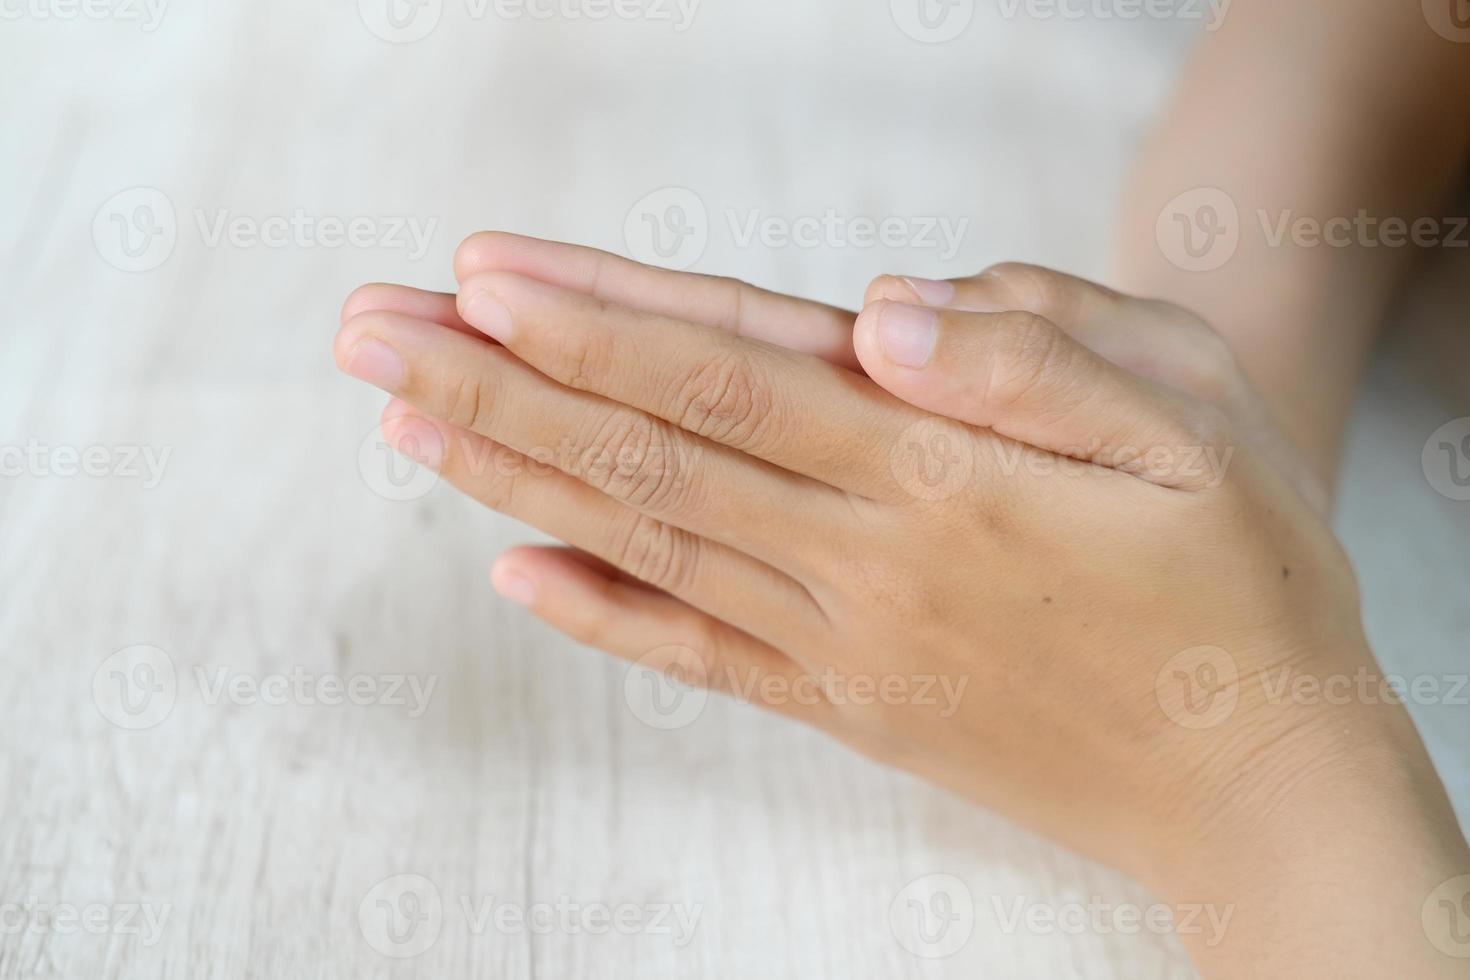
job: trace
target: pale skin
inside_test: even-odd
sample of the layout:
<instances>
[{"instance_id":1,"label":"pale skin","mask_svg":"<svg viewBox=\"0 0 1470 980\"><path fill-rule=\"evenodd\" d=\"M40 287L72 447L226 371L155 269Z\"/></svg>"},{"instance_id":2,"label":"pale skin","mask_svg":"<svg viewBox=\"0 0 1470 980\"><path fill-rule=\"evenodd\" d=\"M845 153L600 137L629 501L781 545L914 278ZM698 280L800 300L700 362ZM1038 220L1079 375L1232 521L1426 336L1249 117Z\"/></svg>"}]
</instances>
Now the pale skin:
<instances>
[{"instance_id":1,"label":"pale skin","mask_svg":"<svg viewBox=\"0 0 1470 980\"><path fill-rule=\"evenodd\" d=\"M1444 94L1470 91L1470 50L1425 30L1414 3L1237 0L1221 31L1202 45L1166 121L1142 155L1120 222L1116 283L1145 300L1033 266L1003 265L952 283L880 276L856 314L720 279L655 270L601 252L495 233L471 237L456 255L457 296L377 284L352 294L335 349L340 365L394 396L383 416L385 438L478 500L567 542L567 547L513 549L494 564L494 587L574 639L801 719L873 757L911 770L1137 876L1167 902L1232 909L1224 941L1179 935L1204 977L1463 977L1467 967L1432 944L1419 913L1436 886L1470 872L1470 852L1404 709L1380 697L1327 705L1282 698L1276 679L1376 678L1351 571L1327 527L1342 424L1374 331L1413 261L1407 250L1278 248L1252 234L1225 268L1200 276L1169 265L1153 237L1161 205L1192 186L1226 189L1249 223L1263 207L1315 214L1432 214L1454 185L1470 146L1470 103ZM805 678L872 678L942 676L964 695L943 705L783 697ZM1198 649L1233 669L1234 708L1221 718L1193 716Z\"/></svg>"},{"instance_id":2,"label":"pale skin","mask_svg":"<svg viewBox=\"0 0 1470 980\"><path fill-rule=\"evenodd\" d=\"M1406 715L1395 703L1305 704L1269 693L1276 672L1321 679L1375 673L1348 563L1295 476L1278 466L1279 437L1264 429L1226 348L1145 377L1099 355L1083 341L1105 335L1109 316L1125 326L1178 317L1181 332L1200 327L1189 314L1029 266L1007 266L952 284L880 277L858 317L717 279L664 272L586 249L486 234L460 248L458 297L368 286L349 299L335 349L342 368L395 396L383 417L386 438L486 505L538 527L572 547L513 549L492 570L497 589L577 640L790 714L881 760L907 768L1135 875L1168 901L1232 908L1230 932L1212 947L1181 935L1206 977L1273 975L1450 977L1461 968L1427 942L1418 915L1432 889L1470 866L1443 792ZM914 703L801 703L764 695L833 674L842 678L935 675L969 681L954 712ZM1181 724L1192 689L1169 679L1180 655L1201 647L1221 649L1236 672L1234 710L1204 729ZM960 464L955 480L921 480L911 444L933 447L936 432ZM1215 470L1185 464L1195 449L1229 462ZM1045 297L1048 317L1026 306Z\"/></svg>"}]
</instances>

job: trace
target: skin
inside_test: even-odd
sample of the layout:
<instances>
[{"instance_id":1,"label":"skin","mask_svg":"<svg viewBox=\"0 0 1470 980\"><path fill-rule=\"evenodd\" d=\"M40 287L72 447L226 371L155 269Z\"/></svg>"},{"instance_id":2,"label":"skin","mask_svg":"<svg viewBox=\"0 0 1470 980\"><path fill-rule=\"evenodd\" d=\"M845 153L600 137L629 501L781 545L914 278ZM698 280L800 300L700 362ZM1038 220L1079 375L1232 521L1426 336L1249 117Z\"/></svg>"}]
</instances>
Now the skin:
<instances>
[{"instance_id":1,"label":"skin","mask_svg":"<svg viewBox=\"0 0 1470 980\"><path fill-rule=\"evenodd\" d=\"M1235 0L1219 31L1206 35L1181 77L1170 106L1139 154L1118 218L1112 283L1129 292L1166 299L1199 312L1226 340L1322 487L1330 491L1335 482L1342 432L1367 355L1391 305L1414 271L1418 250L1354 238L1347 247L1275 245L1261 227L1261 212L1274 225L1284 212L1323 220L1355 217L1361 209L1376 219L1442 218L1465 213L1454 206L1470 153L1470 44L1451 42L1429 28L1421 3L1374 0ZM1227 193L1240 212L1240 247L1224 266L1207 272L1188 272L1171 263L1156 239L1156 221L1172 198L1198 188L1217 188Z\"/></svg>"},{"instance_id":2,"label":"skin","mask_svg":"<svg viewBox=\"0 0 1470 980\"><path fill-rule=\"evenodd\" d=\"M1444 793L1402 708L1381 698L1317 703L1272 694L1271 678L1375 677L1351 571L1291 455L1222 343L1200 341L1179 359L1126 337L1208 330L1185 313L1031 267L1005 266L954 284L882 277L857 317L721 280L652 270L598 252L487 234L460 248L458 298L373 286L350 297L334 350L341 368L395 396L384 416L384 437L484 504L540 528L576 549L515 549L494 567L496 589L579 641L798 718L885 762L909 769L1135 875L1167 901L1234 909L1224 942L1181 936L1205 976L1461 976L1463 966L1428 943L1418 914L1434 887L1470 867ZM922 677L939 677L964 695L941 706L907 694ZM894 678L899 696L860 700L844 693Z\"/></svg>"}]
</instances>

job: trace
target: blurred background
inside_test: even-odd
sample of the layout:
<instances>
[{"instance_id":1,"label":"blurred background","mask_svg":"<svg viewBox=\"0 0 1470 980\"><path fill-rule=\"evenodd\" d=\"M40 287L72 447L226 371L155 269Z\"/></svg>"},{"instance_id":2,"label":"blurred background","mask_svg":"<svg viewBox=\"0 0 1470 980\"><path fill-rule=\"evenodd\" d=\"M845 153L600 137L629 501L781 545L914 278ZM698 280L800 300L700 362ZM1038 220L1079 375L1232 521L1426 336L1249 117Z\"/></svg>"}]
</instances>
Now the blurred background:
<instances>
[{"instance_id":1,"label":"blurred background","mask_svg":"<svg viewBox=\"0 0 1470 980\"><path fill-rule=\"evenodd\" d=\"M851 306L875 273L957 276L1012 258L1102 278L1116 196L1136 146L1212 8L1155 19L1037 17L1013 3L966 0L340 0L316 5L264 0L12 0L0 25L0 264L5 296L0 327L0 705L0 977L750 977L1192 977L1173 938L1068 916L1094 904L1147 907L1152 900L1129 882L784 721L711 698L670 732L646 713L622 666L577 648L493 597L485 570L501 547L533 536L390 458L376 437L379 397L336 373L329 349L343 298L372 279L450 290L452 250L470 231L493 228L576 242ZM1356 412L1338 524L1360 570L1373 644L1390 674L1452 678L1470 671L1470 505L1425 477L1425 443L1444 421L1470 414L1465 311L1449 299L1470 265L1448 252L1408 299ZM1470 805L1470 731L1462 699L1413 708L1463 816ZM1061 918L1049 928L1024 925L1032 907Z\"/></svg>"}]
</instances>

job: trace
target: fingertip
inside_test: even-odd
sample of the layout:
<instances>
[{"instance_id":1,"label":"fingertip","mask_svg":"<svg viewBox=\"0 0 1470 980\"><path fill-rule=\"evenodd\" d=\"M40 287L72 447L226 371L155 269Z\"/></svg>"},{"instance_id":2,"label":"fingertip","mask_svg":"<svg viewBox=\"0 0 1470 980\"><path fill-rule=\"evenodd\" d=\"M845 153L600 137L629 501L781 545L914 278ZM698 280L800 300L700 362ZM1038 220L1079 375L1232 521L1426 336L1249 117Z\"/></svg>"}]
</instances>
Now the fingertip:
<instances>
[{"instance_id":1,"label":"fingertip","mask_svg":"<svg viewBox=\"0 0 1470 980\"><path fill-rule=\"evenodd\" d=\"M884 274L873 279L867 288L864 298L864 306L880 301L912 302L918 297L905 283L899 276Z\"/></svg>"},{"instance_id":2,"label":"fingertip","mask_svg":"<svg viewBox=\"0 0 1470 980\"><path fill-rule=\"evenodd\" d=\"M493 564L491 570L491 585L500 596L519 605L530 608L535 605L539 592L539 584L531 562L526 560L528 548L517 548L502 554Z\"/></svg>"},{"instance_id":3,"label":"fingertip","mask_svg":"<svg viewBox=\"0 0 1470 980\"><path fill-rule=\"evenodd\" d=\"M403 411L380 421L380 431L386 443L402 456L436 472L442 471L447 447L445 435L433 421L412 411L406 404Z\"/></svg>"},{"instance_id":4,"label":"fingertip","mask_svg":"<svg viewBox=\"0 0 1470 980\"><path fill-rule=\"evenodd\" d=\"M513 253L524 246L527 238L509 232L494 230L475 232L466 238L457 248L454 256L453 263L456 280L461 283L478 274L505 265Z\"/></svg>"},{"instance_id":5,"label":"fingertip","mask_svg":"<svg viewBox=\"0 0 1470 980\"><path fill-rule=\"evenodd\" d=\"M408 403L398 398L394 397L387 402L380 415L380 427L410 412L412 408Z\"/></svg>"},{"instance_id":6,"label":"fingertip","mask_svg":"<svg viewBox=\"0 0 1470 980\"><path fill-rule=\"evenodd\" d=\"M516 274L503 271L480 272L464 282L456 298L458 312L465 322L493 340L505 344L513 339L515 323L511 310L516 298L523 296L528 280Z\"/></svg>"},{"instance_id":7,"label":"fingertip","mask_svg":"<svg viewBox=\"0 0 1470 980\"><path fill-rule=\"evenodd\" d=\"M340 325L344 325L356 316L367 311L385 308L386 304L384 301L388 292L394 288L389 284L376 282L360 285L349 294L343 304L339 318Z\"/></svg>"},{"instance_id":8,"label":"fingertip","mask_svg":"<svg viewBox=\"0 0 1470 980\"><path fill-rule=\"evenodd\" d=\"M932 306L946 306L954 300L957 290L953 282L910 276L901 276L885 274L873 279L865 295L865 304L881 300L886 300L899 303Z\"/></svg>"}]
</instances>

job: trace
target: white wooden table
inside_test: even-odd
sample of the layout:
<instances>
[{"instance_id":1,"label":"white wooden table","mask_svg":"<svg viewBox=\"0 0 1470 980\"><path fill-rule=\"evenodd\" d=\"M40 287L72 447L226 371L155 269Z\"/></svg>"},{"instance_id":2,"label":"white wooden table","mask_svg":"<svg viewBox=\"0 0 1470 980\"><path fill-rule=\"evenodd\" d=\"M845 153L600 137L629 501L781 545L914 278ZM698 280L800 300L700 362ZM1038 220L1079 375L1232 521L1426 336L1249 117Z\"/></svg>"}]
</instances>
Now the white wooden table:
<instances>
[{"instance_id":1,"label":"white wooden table","mask_svg":"<svg viewBox=\"0 0 1470 980\"><path fill-rule=\"evenodd\" d=\"M397 44L375 4L173 0L154 23L123 0L65 20L65 0L41 0L0 24L4 148L0 186L0 447L18 468L0 482L0 978L765 977L1173 978L1192 975L1171 938L1090 928L1007 929L1016 907L1151 901L1125 880L786 722L716 700L682 731L656 731L629 709L622 667L575 647L492 596L485 571L497 550L530 534L443 489L393 483L372 440L380 399L336 374L328 351L341 298L371 278L446 288L453 246L475 228L500 227L627 251L624 222L636 201L666 186L691 189L710 215L700 268L847 303L877 271L955 274L1014 257L1099 275L1113 191L1194 26L1004 21L985 4L956 42L930 45L904 34L885 3L705 0L687 30L658 20L513 19L469 0L416 9L435 29ZM1464 672L1470 623L1470 506L1434 493L1420 470L1420 448L1439 422L1470 413L1467 389L1444 369L1457 324L1428 301L1377 372L1356 424L1342 529L1362 569L1372 633L1391 670ZM831 209L848 216L969 216L960 248L745 245L736 230L754 213L790 220ZM1461 804L1470 801L1470 730L1464 709L1438 705L1419 716ZM937 885L974 911L926 946L902 920ZM395 227L401 218L427 233L421 250ZM399 42L429 24L405 19Z\"/></svg>"}]
</instances>

